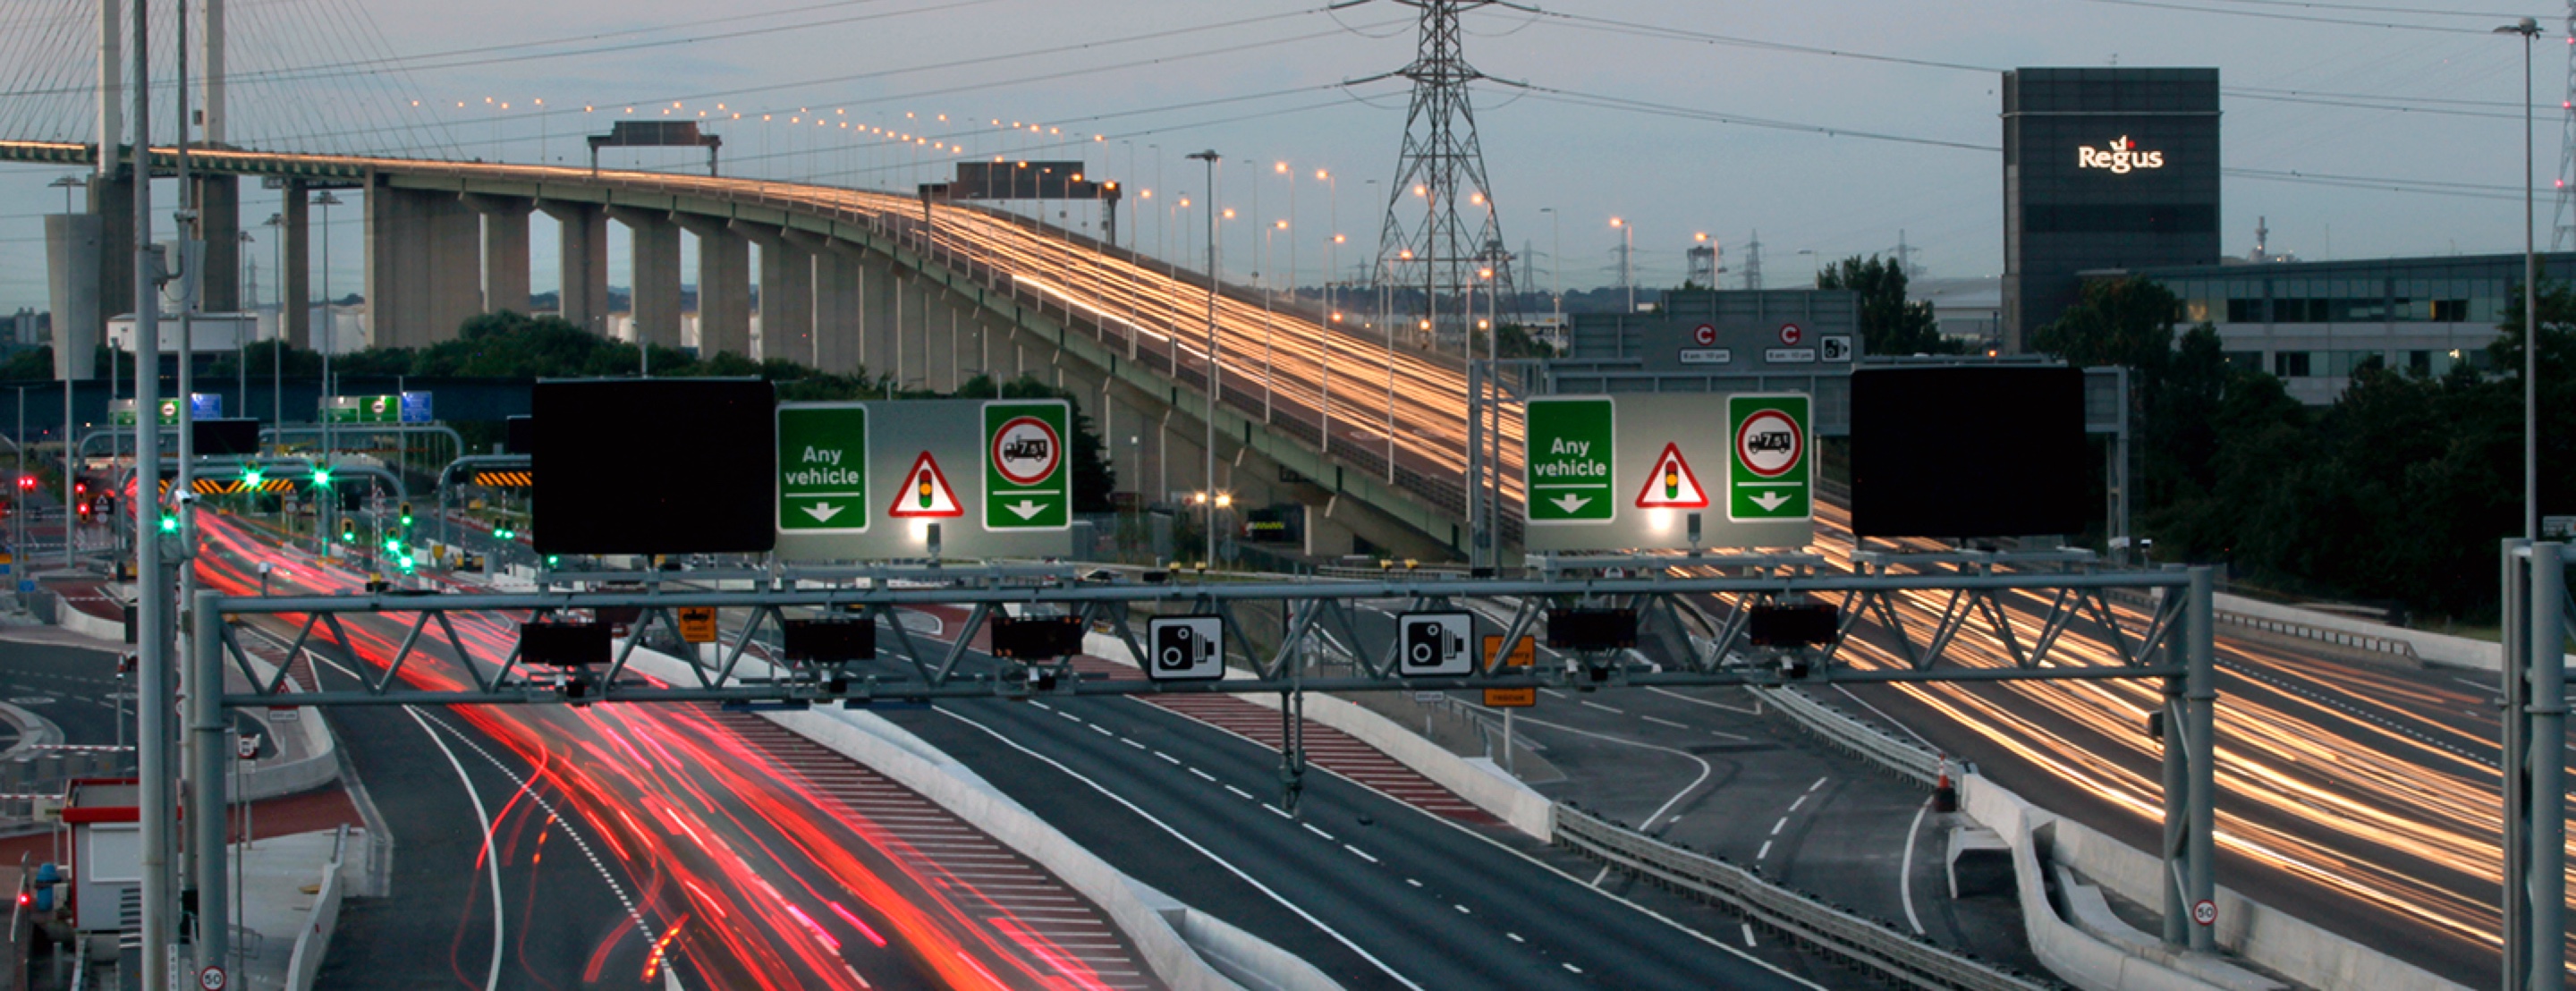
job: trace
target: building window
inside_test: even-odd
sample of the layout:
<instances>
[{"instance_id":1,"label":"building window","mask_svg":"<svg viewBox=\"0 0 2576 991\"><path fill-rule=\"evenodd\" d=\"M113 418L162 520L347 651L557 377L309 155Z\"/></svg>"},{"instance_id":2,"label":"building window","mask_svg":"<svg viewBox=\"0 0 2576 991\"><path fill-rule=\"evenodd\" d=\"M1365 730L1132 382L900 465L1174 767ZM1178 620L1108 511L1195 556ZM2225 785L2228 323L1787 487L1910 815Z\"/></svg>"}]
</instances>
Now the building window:
<instances>
[{"instance_id":1,"label":"building window","mask_svg":"<svg viewBox=\"0 0 2576 991\"><path fill-rule=\"evenodd\" d=\"M2311 353L2303 351L2284 351L2273 353L2274 375L2281 378L2305 378L2311 376Z\"/></svg>"},{"instance_id":2,"label":"building window","mask_svg":"<svg viewBox=\"0 0 2576 991\"><path fill-rule=\"evenodd\" d=\"M2233 323L2255 323L2264 322L2262 306L2264 300L2257 298L2232 298L2227 301L2227 321Z\"/></svg>"},{"instance_id":3,"label":"building window","mask_svg":"<svg viewBox=\"0 0 2576 991\"><path fill-rule=\"evenodd\" d=\"M2428 319L2433 322L2466 322L2469 318L2469 301L2465 299L2436 299L2428 301Z\"/></svg>"},{"instance_id":4,"label":"building window","mask_svg":"<svg viewBox=\"0 0 2576 991\"><path fill-rule=\"evenodd\" d=\"M2263 351L2226 351L2221 354L2228 366L2247 371L2261 371L2263 366Z\"/></svg>"},{"instance_id":5,"label":"building window","mask_svg":"<svg viewBox=\"0 0 2576 991\"><path fill-rule=\"evenodd\" d=\"M2339 350L2331 353L2331 374L2339 376L2351 376L2367 365L2385 360L2383 353L2377 350Z\"/></svg>"}]
</instances>

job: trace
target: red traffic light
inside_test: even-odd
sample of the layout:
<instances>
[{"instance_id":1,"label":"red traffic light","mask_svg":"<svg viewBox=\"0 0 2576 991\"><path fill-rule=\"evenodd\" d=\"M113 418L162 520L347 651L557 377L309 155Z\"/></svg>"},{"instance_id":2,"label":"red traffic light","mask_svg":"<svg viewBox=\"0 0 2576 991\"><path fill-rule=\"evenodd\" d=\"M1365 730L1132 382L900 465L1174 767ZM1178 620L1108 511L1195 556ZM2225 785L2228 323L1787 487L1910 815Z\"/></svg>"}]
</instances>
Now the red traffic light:
<instances>
[{"instance_id":1,"label":"red traffic light","mask_svg":"<svg viewBox=\"0 0 2576 991\"><path fill-rule=\"evenodd\" d=\"M76 481L74 488L76 495L85 495L88 491L88 484L84 481Z\"/></svg>"},{"instance_id":2,"label":"red traffic light","mask_svg":"<svg viewBox=\"0 0 2576 991\"><path fill-rule=\"evenodd\" d=\"M19 479L18 484L20 489L32 491L37 487L38 481L35 476L27 474L22 474Z\"/></svg>"}]
</instances>

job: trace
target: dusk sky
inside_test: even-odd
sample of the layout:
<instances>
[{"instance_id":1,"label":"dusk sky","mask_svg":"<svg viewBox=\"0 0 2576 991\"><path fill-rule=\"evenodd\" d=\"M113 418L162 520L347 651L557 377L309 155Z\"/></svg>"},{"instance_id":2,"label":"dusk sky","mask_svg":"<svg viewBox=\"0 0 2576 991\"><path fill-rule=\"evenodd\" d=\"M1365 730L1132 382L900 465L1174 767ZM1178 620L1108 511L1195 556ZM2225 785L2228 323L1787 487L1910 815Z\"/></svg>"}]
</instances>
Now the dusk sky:
<instances>
[{"instance_id":1,"label":"dusk sky","mask_svg":"<svg viewBox=\"0 0 2576 991\"><path fill-rule=\"evenodd\" d=\"M1675 284L1694 232L1718 240L1737 286L1757 230L1768 285L1805 284L1815 260L1891 251L1903 236L1930 277L1993 275L2002 270L1998 71L2018 66L2217 66L2224 86L2225 249L2241 255L2267 217L2273 250L2315 259L2520 250L2520 41L2489 30L2524 15L2543 18L2535 66L2542 247L2549 247L2568 73L2565 10L2437 3L2421 8L2283 0L1834 0L1794 3L1600 0L1527 12L1492 6L1468 16L1467 58L1495 80L1475 92L1484 154L1508 242L1532 255L1524 281L1546 289L1559 240L1568 289L1613 282L1614 215L1633 222L1641 284ZM1272 238L1272 278L1316 282L1333 232L1348 236L1335 259L1346 273L1372 257L1405 122L1407 90L1401 79L1342 85L1402 68L1416 51L1413 9L1380 0L1329 12L1309 1L884 0L685 5L673 0L393 3L346 0L233 0L233 141L261 148L581 162L579 138L623 116L704 118L726 141L727 173L905 188L962 158L1072 157L1140 192L1129 234L1147 251L1183 252L1190 219L1166 219L1175 194L1200 199L1205 178L1182 154L1211 147L1227 157L1221 202L1249 220L1293 220ZM0 137L89 140L87 96L63 91L90 73L92 2L10 0L1 17ZM0 310L44 306L41 214L63 208L57 168L0 168ZM359 210L334 211L333 292L360 287ZM274 285L265 219L276 195L253 187L242 209L264 298ZM1229 278L1259 267L1260 224L1237 223L1226 245ZM690 154L611 152L606 164L681 170L704 164ZM958 144L964 151L900 153L869 126ZM537 222L536 258L551 259L552 224ZM626 284L623 233L616 234L612 282ZM537 289L553 289L552 265L539 264Z\"/></svg>"}]
</instances>

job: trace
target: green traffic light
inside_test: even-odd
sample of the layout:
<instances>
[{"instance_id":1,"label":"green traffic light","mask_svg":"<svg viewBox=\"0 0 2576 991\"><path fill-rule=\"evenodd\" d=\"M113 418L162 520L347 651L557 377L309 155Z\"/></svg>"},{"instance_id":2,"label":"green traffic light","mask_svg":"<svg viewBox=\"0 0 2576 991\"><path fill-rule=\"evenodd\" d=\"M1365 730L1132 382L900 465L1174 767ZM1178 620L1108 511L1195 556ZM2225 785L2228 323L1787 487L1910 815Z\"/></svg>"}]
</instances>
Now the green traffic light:
<instances>
[{"instance_id":1,"label":"green traffic light","mask_svg":"<svg viewBox=\"0 0 2576 991\"><path fill-rule=\"evenodd\" d=\"M262 486L264 476L262 471L255 468L245 470L243 477L244 488L256 490Z\"/></svg>"},{"instance_id":2,"label":"green traffic light","mask_svg":"<svg viewBox=\"0 0 2576 991\"><path fill-rule=\"evenodd\" d=\"M548 555L545 559L548 568L553 568L559 565L559 557L555 555Z\"/></svg>"},{"instance_id":3,"label":"green traffic light","mask_svg":"<svg viewBox=\"0 0 2576 991\"><path fill-rule=\"evenodd\" d=\"M179 524L178 518L174 515L165 513L160 517L159 528L162 533L171 534L178 532Z\"/></svg>"},{"instance_id":4,"label":"green traffic light","mask_svg":"<svg viewBox=\"0 0 2576 991\"><path fill-rule=\"evenodd\" d=\"M312 484L318 488L328 488L331 483L331 471L327 468L318 468L312 472Z\"/></svg>"}]
</instances>

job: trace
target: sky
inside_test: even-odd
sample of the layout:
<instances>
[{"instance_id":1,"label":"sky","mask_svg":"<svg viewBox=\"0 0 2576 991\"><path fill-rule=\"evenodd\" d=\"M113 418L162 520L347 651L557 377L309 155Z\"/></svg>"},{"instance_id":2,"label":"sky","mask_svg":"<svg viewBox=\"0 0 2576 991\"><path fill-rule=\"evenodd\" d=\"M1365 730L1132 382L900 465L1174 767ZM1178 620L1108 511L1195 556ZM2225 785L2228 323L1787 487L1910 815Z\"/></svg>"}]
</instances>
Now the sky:
<instances>
[{"instance_id":1,"label":"sky","mask_svg":"<svg viewBox=\"0 0 2576 991\"><path fill-rule=\"evenodd\" d=\"M2267 223L2271 250L2313 259L2517 251L2521 246L2521 51L2491 28L2530 15L2544 26L2534 53L2541 247L2551 243L2567 93L2576 76L2565 11L2531 3L2285 0L1554 0L1525 10L1491 5L1465 15L1466 60L1490 79L1473 90L1489 190L1529 288L1612 285L1622 236L1632 237L1640 285L1678 284L1695 234L1721 245L1726 287L1742 286L1756 237L1766 285L1807 284L1816 263L1913 247L1924 278L1993 276L2003 268L1998 71L2019 66L2216 66L2222 75L2225 249L2241 255ZM1356 272L1373 257L1406 123L1408 83L1384 77L1415 57L1416 9L1384 0L1330 10L1310 0L752 0L716 6L665 0L440 1L230 0L231 140L259 148L581 163L580 138L624 117L701 120L725 140L726 173L902 189L962 157L1077 159L1131 190L1122 235L1148 252L1198 257L1207 177L1185 154L1210 148L1225 156L1218 205L1238 212L1222 245L1229 278L1312 285L1324 270ZM0 137L88 141L95 0L8 0L1 15ZM45 307L41 215L63 209L62 169L0 165L0 312ZM359 209L334 210L330 280L336 295L362 286ZM265 219L276 194L253 187L242 208L263 297L275 284ZM608 151L604 165L679 170L703 168L703 158L677 151ZM536 289L553 289L551 222L533 223ZM901 150L869 128L956 143L963 151ZM627 284L623 232L612 233L612 283ZM164 141L176 94L164 92L155 111Z\"/></svg>"}]
</instances>

